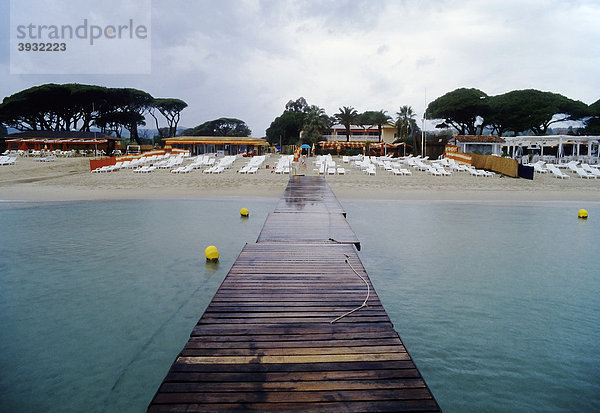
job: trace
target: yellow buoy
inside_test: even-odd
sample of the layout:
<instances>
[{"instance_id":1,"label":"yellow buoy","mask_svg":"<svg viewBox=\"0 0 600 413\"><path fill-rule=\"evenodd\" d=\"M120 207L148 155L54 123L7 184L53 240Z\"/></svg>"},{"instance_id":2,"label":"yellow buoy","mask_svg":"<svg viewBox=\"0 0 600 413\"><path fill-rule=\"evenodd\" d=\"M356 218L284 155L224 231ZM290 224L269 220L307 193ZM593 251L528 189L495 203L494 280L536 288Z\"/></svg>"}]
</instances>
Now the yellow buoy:
<instances>
[{"instance_id":1,"label":"yellow buoy","mask_svg":"<svg viewBox=\"0 0 600 413\"><path fill-rule=\"evenodd\" d=\"M249 210L246 208L242 208L240 211L241 216L246 217L250 216L249 215Z\"/></svg>"},{"instance_id":2,"label":"yellow buoy","mask_svg":"<svg viewBox=\"0 0 600 413\"><path fill-rule=\"evenodd\" d=\"M209 261L218 261L219 257L219 253L217 248L216 247L211 245L206 248L205 251L206 260Z\"/></svg>"},{"instance_id":3,"label":"yellow buoy","mask_svg":"<svg viewBox=\"0 0 600 413\"><path fill-rule=\"evenodd\" d=\"M585 219L589 218L588 217L588 211L584 209L580 209L578 212L578 218Z\"/></svg>"}]
</instances>

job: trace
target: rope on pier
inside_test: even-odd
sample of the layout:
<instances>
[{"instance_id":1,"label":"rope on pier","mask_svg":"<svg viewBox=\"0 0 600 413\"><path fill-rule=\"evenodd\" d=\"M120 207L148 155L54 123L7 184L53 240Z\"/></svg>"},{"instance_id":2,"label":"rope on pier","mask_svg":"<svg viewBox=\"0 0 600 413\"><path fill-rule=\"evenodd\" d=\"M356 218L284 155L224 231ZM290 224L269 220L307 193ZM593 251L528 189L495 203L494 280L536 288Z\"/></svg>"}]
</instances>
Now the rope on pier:
<instances>
[{"instance_id":1,"label":"rope on pier","mask_svg":"<svg viewBox=\"0 0 600 413\"><path fill-rule=\"evenodd\" d=\"M367 303L370 295L370 286L366 279L358 273L349 261L350 256L344 253L345 259L345 263L347 263L356 275L366 284L367 288L367 294L365 299L363 303L358 307L336 318L329 323L332 324L349 315L365 307L367 307Z\"/></svg>"}]
</instances>

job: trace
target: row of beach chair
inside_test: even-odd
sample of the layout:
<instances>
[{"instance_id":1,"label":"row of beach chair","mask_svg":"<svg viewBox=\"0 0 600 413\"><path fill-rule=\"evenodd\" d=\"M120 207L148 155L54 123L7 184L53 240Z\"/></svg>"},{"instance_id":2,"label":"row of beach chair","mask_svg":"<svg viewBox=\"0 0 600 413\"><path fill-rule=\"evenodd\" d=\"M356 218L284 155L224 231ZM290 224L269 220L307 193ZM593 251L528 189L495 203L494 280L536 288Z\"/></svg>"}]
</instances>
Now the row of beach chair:
<instances>
[{"instance_id":1,"label":"row of beach chair","mask_svg":"<svg viewBox=\"0 0 600 413\"><path fill-rule=\"evenodd\" d=\"M15 165L16 163L17 155L12 154L10 155L0 156L0 165Z\"/></svg>"},{"instance_id":2,"label":"row of beach chair","mask_svg":"<svg viewBox=\"0 0 600 413\"><path fill-rule=\"evenodd\" d=\"M532 164L535 172L541 174L550 173L557 178L566 179L570 178L570 176L560 170L561 167L575 173L578 176L583 179L596 179L600 177L600 166L596 165L591 165L584 163L579 164L579 161L574 160L564 164L546 164L542 160Z\"/></svg>"},{"instance_id":3,"label":"row of beach chair","mask_svg":"<svg viewBox=\"0 0 600 413\"><path fill-rule=\"evenodd\" d=\"M248 163L241 168L238 172L241 174L256 174L263 164L267 158L266 154L265 155L257 156L252 157Z\"/></svg>"}]
</instances>

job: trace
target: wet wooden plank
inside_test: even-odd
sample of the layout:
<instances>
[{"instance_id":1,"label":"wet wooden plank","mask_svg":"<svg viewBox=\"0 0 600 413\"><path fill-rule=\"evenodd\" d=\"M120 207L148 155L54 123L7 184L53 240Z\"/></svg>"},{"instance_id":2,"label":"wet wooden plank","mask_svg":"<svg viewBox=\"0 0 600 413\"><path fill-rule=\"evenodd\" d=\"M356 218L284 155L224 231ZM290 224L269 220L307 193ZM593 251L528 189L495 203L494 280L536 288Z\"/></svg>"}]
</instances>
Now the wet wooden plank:
<instances>
[{"instance_id":1,"label":"wet wooden plank","mask_svg":"<svg viewBox=\"0 0 600 413\"><path fill-rule=\"evenodd\" d=\"M306 371L292 371L268 372L258 376L253 372L213 372L205 371L201 373L189 372L182 373L176 372L170 372L165 381L171 383L182 383L186 382L199 383L205 382L210 383L234 382L238 383L247 382L258 382L262 383L296 381L294 382L313 381L361 380L374 380L405 379L409 378L416 379L421 379L418 373L413 369L397 369L362 370Z\"/></svg>"},{"instance_id":2,"label":"wet wooden plank","mask_svg":"<svg viewBox=\"0 0 600 413\"><path fill-rule=\"evenodd\" d=\"M345 217L346 213L329 186L326 182L325 178L316 176L311 177L301 176L292 176L286 188L282 197L276 207L275 212L314 213L326 213L341 214Z\"/></svg>"},{"instance_id":3,"label":"wet wooden plank","mask_svg":"<svg viewBox=\"0 0 600 413\"><path fill-rule=\"evenodd\" d=\"M410 388L424 388L425 384L423 380L418 378L408 378L369 380L354 379L344 380L300 380L293 379L286 381L273 380L264 382L260 381L242 381L235 383L230 383L223 385L220 381L195 383L181 382L164 383L160 390L167 393L200 392L227 392L264 391L268 390L273 391L306 391L369 390L395 389Z\"/></svg>"},{"instance_id":4,"label":"wet wooden plank","mask_svg":"<svg viewBox=\"0 0 600 413\"><path fill-rule=\"evenodd\" d=\"M319 213L310 212L304 213L289 213L281 212L269 214L257 242L295 242L318 243L336 243L353 244L360 251L360 243L355 233L353 232L343 214Z\"/></svg>"},{"instance_id":5,"label":"wet wooden plank","mask_svg":"<svg viewBox=\"0 0 600 413\"><path fill-rule=\"evenodd\" d=\"M246 412L250 411L257 412L273 411L280 412L291 412L295 413L299 411L324 413L331 412L440 412L439 408L434 400L397 400L387 401L371 400L366 402L362 401L332 401L334 402L323 401L311 403L308 407L306 403L292 403L288 402L274 403L246 403L242 404L224 403L215 403L210 405L213 412ZM180 412L203 411L204 405L189 403L190 404L155 405L151 405L148 412Z\"/></svg>"},{"instance_id":6,"label":"wet wooden plank","mask_svg":"<svg viewBox=\"0 0 600 413\"><path fill-rule=\"evenodd\" d=\"M308 372L325 372L330 373L352 371L359 371L374 376L381 372L391 370L400 371L404 374L409 374L413 377L421 377L411 359L397 361L363 361L359 363L335 362L322 363L266 364L255 363L241 364L188 364L175 362L172 366L170 372L183 374L215 372L224 373L266 373L285 372L297 374L299 377ZM256 380L261 380L267 376L255 375Z\"/></svg>"}]
</instances>

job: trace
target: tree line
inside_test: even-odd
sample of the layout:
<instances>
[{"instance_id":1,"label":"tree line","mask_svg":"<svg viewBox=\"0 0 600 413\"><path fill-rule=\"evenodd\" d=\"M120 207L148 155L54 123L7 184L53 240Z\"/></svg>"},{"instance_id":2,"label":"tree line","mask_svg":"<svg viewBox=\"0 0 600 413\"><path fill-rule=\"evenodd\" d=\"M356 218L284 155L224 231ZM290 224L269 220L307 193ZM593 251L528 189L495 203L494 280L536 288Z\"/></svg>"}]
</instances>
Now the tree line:
<instances>
[{"instance_id":1,"label":"tree line","mask_svg":"<svg viewBox=\"0 0 600 413\"><path fill-rule=\"evenodd\" d=\"M221 118L205 122L193 128L190 128L183 131L183 135L190 136L212 136L235 137L247 137L251 135L251 131L243 120L232 118L223 117Z\"/></svg>"},{"instance_id":2,"label":"tree line","mask_svg":"<svg viewBox=\"0 0 600 413\"><path fill-rule=\"evenodd\" d=\"M294 144L299 142L311 144L324 139L323 135L336 123L344 126L346 139L350 141L351 131L351 125L361 126L365 131L370 127L378 127L378 139L381 143L382 126L393 123L397 127L399 140L404 140L411 136L416 136L420 131L415 120L416 115L410 106L401 106L395 120L387 114L385 110L359 112L351 106L340 107L338 112L329 117L324 110L318 106L308 104L303 96L295 100L288 101L282 114L273 120L266 132L266 137L270 144L275 145L281 144L285 145Z\"/></svg>"},{"instance_id":3,"label":"tree line","mask_svg":"<svg viewBox=\"0 0 600 413\"><path fill-rule=\"evenodd\" d=\"M591 135L600 135L600 100L590 105L577 101L556 93L540 91L535 89L517 90L494 96L490 96L480 90L472 88L459 88L436 99L429 104L425 114L428 119L441 121L435 127L444 129L453 128L461 135L480 135L486 132L497 135L529 133L543 135L547 133L551 125L565 121L580 121L586 126L579 131ZM323 109L315 105L310 105L301 97L287 103L282 114L273 120L266 132L267 140L273 145L281 144L312 143L324 139L323 135L336 123L344 126L346 141L350 140L351 124L365 128L377 126L380 142L382 126L388 124L397 127L397 140L412 144L414 149L418 150L418 138L421 133L416 121L416 114L411 106L405 105L400 107L395 119L388 115L385 110L359 112L351 106L341 106L333 116L328 116Z\"/></svg>"},{"instance_id":4,"label":"tree line","mask_svg":"<svg viewBox=\"0 0 600 413\"><path fill-rule=\"evenodd\" d=\"M0 106L0 124L22 131L35 130L68 131L89 131L93 127L98 128L101 132L121 137L123 127L130 132L130 138L141 144L137 127L145 125L145 113L154 118L159 138L175 136L181 112L188 104L182 100L174 98L155 98L145 91L131 88L110 88L92 85L70 83L72 84L46 84L29 88L4 98ZM164 118L167 126L163 128L159 127L159 116Z\"/></svg>"},{"instance_id":5,"label":"tree line","mask_svg":"<svg viewBox=\"0 0 600 413\"><path fill-rule=\"evenodd\" d=\"M588 106L582 102L571 99L560 94L532 89L517 90L494 96L490 96L478 89L472 88L460 88L447 93L431 102L428 106L426 112L427 118L442 121L435 127L442 128L452 127L457 130L459 134L482 135L487 128L493 134L500 136L508 134L532 133L536 135L545 135L552 124L565 121L582 121L585 125L584 133L597 135L600 131L600 100Z\"/></svg>"}]
</instances>

